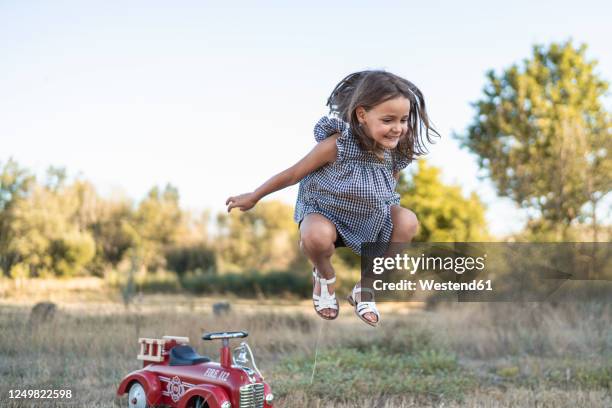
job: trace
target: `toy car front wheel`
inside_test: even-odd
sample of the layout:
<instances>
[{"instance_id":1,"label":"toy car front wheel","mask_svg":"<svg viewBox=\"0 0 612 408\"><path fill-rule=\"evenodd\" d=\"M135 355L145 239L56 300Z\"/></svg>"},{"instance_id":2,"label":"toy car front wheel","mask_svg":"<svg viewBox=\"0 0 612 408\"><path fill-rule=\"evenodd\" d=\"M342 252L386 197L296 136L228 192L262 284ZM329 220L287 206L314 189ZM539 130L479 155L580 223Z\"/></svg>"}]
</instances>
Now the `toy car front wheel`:
<instances>
[{"instance_id":1,"label":"toy car front wheel","mask_svg":"<svg viewBox=\"0 0 612 408\"><path fill-rule=\"evenodd\" d=\"M196 397L193 401L192 399L192 405L189 406L192 408L208 408L208 404L205 402L204 398L200 397Z\"/></svg>"},{"instance_id":2,"label":"toy car front wheel","mask_svg":"<svg viewBox=\"0 0 612 408\"><path fill-rule=\"evenodd\" d=\"M186 406L188 408L209 408L209 405L207 404L205 399L200 396L196 396L198 397L192 397L188 402Z\"/></svg>"},{"instance_id":3,"label":"toy car front wheel","mask_svg":"<svg viewBox=\"0 0 612 408\"><path fill-rule=\"evenodd\" d=\"M147 408L146 395L145 390L139 382L134 382L130 387L128 395L128 408Z\"/></svg>"}]
</instances>

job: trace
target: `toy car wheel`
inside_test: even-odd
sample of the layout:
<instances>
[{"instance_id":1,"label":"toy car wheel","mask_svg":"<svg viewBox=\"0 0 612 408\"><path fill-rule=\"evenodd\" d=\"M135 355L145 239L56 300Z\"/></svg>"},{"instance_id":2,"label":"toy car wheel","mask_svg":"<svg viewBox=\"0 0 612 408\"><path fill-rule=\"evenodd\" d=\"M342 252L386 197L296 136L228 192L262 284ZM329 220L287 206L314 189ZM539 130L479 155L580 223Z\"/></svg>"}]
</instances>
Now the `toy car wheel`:
<instances>
[{"instance_id":1,"label":"toy car wheel","mask_svg":"<svg viewBox=\"0 0 612 408\"><path fill-rule=\"evenodd\" d=\"M188 406L191 408L208 408L208 404L205 402L204 398L200 397L196 397L196 398L192 400L190 405Z\"/></svg>"},{"instance_id":2,"label":"toy car wheel","mask_svg":"<svg viewBox=\"0 0 612 408\"><path fill-rule=\"evenodd\" d=\"M128 408L147 408L146 395L145 390L139 382L134 382L131 386L129 390L128 399Z\"/></svg>"}]
</instances>

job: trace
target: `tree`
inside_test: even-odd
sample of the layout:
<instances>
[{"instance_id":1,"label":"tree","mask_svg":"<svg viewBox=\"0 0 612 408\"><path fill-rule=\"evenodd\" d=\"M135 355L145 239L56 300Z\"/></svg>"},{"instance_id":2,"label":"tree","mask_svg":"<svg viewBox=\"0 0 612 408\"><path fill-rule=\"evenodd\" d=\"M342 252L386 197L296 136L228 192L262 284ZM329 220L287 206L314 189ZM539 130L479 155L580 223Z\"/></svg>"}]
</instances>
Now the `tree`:
<instances>
[{"instance_id":1,"label":"tree","mask_svg":"<svg viewBox=\"0 0 612 408\"><path fill-rule=\"evenodd\" d=\"M0 163L0 211L8 209L12 203L14 203L19 199L25 197L35 182L35 178L28 170L21 168L17 162L10 158L5 164Z\"/></svg>"},{"instance_id":2,"label":"tree","mask_svg":"<svg viewBox=\"0 0 612 408\"><path fill-rule=\"evenodd\" d=\"M17 262L17 254L9 250L11 243L11 225L13 224L15 215L14 209L20 201L25 199L30 193L35 183L35 178L30 172L25 169L20 167L14 160L10 159L4 164L0 163L0 273L9 274L10 270Z\"/></svg>"},{"instance_id":3,"label":"tree","mask_svg":"<svg viewBox=\"0 0 612 408\"><path fill-rule=\"evenodd\" d=\"M199 243L183 244L168 248L165 252L165 256L167 269L175 272L179 275L183 275L188 272L192 272L207 273L211 274L216 272L216 253L211 247L202 242Z\"/></svg>"},{"instance_id":4,"label":"tree","mask_svg":"<svg viewBox=\"0 0 612 408\"><path fill-rule=\"evenodd\" d=\"M417 170L408 181L402 173L398 187L401 197L400 203L403 207L411 209L417 216L419 223L419 229L414 241L421 242L471 242L486 241L489 237L487 225L485 218L485 208L476 194L472 192L469 198L464 198L460 187L444 185L440 179L440 170L434 166L430 166L423 160L419 160Z\"/></svg>"},{"instance_id":5,"label":"tree","mask_svg":"<svg viewBox=\"0 0 612 408\"><path fill-rule=\"evenodd\" d=\"M141 201L136 212L133 224L134 241L139 251L140 258L150 270L165 265L164 248L176 243L181 234L185 232L185 217L179 205L179 194L176 188L169 184L162 191L157 187L152 188L145 199Z\"/></svg>"},{"instance_id":6,"label":"tree","mask_svg":"<svg viewBox=\"0 0 612 408\"><path fill-rule=\"evenodd\" d=\"M291 206L278 201L265 201L259 203L255 208L247 212L242 213L235 211L227 215L222 214L217 218L220 229L219 251L223 268L230 270L254 270L258 271L267 270L282 270L288 268L298 255L298 231L292 217L293 211Z\"/></svg>"},{"instance_id":7,"label":"tree","mask_svg":"<svg viewBox=\"0 0 612 408\"><path fill-rule=\"evenodd\" d=\"M178 190L169 184L163 189L153 188L135 209L130 199L102 199L90 182L77 179L69 182L65 168L50 167L42 183L38 183L35 177L12 160L4 164L0 162L0 274L16 277L35 277L56 275L69 276L85 273L103 274L107 269L120 267L120 262L131 254L138 265L152 269L165 266L166 257L169 253L175 266L183 272L193 269L215 270L215 255L207 242L208 212L195 220L187 213L180 209Z\"/></svg>"},{"instance_id":8,"label":"tree","mask_svg":"<svg viewBox=\"0 0 612 408\"><path fill-rule=\"evenodd\" d=\"M134 222L135 213L132 207L132 202L127 199L110 199L108 200L99 200L94 210L95 212L88 225L88 229L92 234L96 244L96 256L93 261L91 267L96 274L103 275L106 268L116 268L119 263L124 259L130 249L135 248L137 244L136 234L132 226Z\"/></svg>"},{"instance_id":9,"label":"tree","mask_svg":"<svg viewBox=\"0 0 612 408\"><path fill-rule=\"evenodd\" d=\"M80 205L75 184L56 190L52 190L45 186L36 185L26 198L17 201L11 208L11 216L5 230L8 244L2 251L13 261L8 273L12 276L35 276L58 275L70 276L81 273L95 255L95 244L90 233L80 227L75 221Z\"/></svg>"},{"instance_id":10,"label":"tree","mask_svg":"<svg viewBox=\"0 0 612 408\"><path fill-rule=\"evenodd\" d=\"M532 210L538 218L530 220L529 227L536 230L552 229L556 239L566 239L571 223L587 212L585 204L590 203L592 208L591 220L595 234L597 230L596 206L610 191L612 184L612 164L608 154L612 141L610 135L612 122L610 113L604 109L602 99L608 88L608 83L594 73L596 62L585 59L586 44L574 49L570 40L562 44L552 43L549 48L534 46L532 58L511 66L498 76L492 70L487 73L488 82L484 89L484 97L473 105L477 113L464 135L454 135L470 150L478 155L479 167L487 170L500 195L511 198L524 208Z\"/></svg>"},{"instance_id":11,"label":"tree","mask_svg":"<svg viewBox=\"0 0 612 408\"><path fill-rule=\"evenodd\" d=\"M39 276L56 274L70 276L81 272L94 256L95 244L92 237L83 225L78 224L79 215L85 207L83 203L84 191L94 189L87 183L77 181L70 186L66 186L66 170L52 167L47 171L47 181L45 185L37 185L35 177L11 159L6 165L1 166L0 179L0 266L5 274L16 277Z\"/></svg>"}]
</instances>

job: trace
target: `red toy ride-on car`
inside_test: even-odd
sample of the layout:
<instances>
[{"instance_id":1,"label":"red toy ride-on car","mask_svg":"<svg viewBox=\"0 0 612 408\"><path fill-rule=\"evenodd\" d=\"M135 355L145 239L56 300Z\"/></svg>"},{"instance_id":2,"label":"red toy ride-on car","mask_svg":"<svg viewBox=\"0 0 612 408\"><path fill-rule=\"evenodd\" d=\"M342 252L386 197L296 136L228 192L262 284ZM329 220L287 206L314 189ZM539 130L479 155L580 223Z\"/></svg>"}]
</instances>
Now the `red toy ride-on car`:
<instances>
[{"instance_id":1,"label":"red toy ride-on car","mask_svg":"<svg viewBox=\"0 0 612 408\"><path fill-rule=\"evenodd\" d=\"M121 382L117 391L118 397L128 393L128 408L143 408L161 406L184 408L272 408L273 395L268 384L263 381L263 377L257 367L251 350L247 343L243 342L235 349L232 357L229 347L229 339L248 337L248 332L226 332L208 333L201 337L205 340L222 340L222 346L220 350L220 362L211 362L209 357L198 355L189 344L189 339L185 337L165 336L161 339L139 338L140 352L136 358L143 360L143 368L127 375Z\"/></svg>"}]
</instances>

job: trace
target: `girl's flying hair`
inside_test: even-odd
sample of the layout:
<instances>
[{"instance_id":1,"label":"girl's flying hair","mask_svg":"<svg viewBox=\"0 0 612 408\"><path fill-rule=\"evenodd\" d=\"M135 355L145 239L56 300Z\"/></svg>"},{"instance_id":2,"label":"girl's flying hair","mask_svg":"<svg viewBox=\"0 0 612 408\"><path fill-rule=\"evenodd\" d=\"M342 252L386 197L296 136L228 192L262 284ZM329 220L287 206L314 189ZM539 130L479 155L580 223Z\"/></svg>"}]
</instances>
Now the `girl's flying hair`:
<instances>
[{"instance_id":1,"label":"girl's flying hair","mask_svg":"<svg viewBox=\"0 0 612 408\"><path fill-rule=\"evenodd\" d=\"M373 152L378 155L381 151L376 142L367 136L359 124L356 112L357 107L361 106L367 111L379 104L399 96L406 97L410 102L410 108L408 120L408 129L406 137L401 138L395 150L399 157L411 161L417 157L427 153L423 135L429 143L434 143L429 134L440 137L439 133L430 126L422 93L413 83L394 74L380 70L367 70L350 74L337 84L329 97L326 105L330 107L330 114L334 114L349 124L363 150Z\"/></svg>"}]
</instances>

